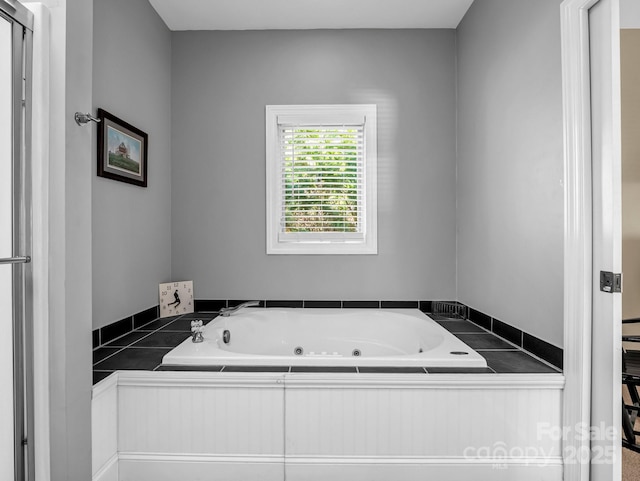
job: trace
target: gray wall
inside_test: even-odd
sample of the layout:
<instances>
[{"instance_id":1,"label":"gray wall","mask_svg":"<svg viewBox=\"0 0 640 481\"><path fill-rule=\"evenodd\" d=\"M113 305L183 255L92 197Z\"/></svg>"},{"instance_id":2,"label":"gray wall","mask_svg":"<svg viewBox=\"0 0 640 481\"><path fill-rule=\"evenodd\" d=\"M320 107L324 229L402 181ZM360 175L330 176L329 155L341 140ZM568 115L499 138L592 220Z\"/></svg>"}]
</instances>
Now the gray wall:
<instances>
[{"instance_id":1,"label":"gray wall","mask_svg":"<svg viewBox=\"0 0 640 481\"><path fill-rule=\"evenodd\" d=\"M173 279L194 279L196 298L325 299L455 299L455 32L451 30L350 30L327 31L177 32L173 34L172 97L172 268ZM379 192L378 232L380 253L375 256L266 256L265 245L265 104L370 103L378 104Z\"/></svg>"},{"instance_id":2,"label":"gray wall","mask_svg":"<svg viewBox=\"0 0 640 481\"><path fill-rule=\"evenodd\" d=\"M458 28L458 252L458 300L556 345L562 346L563 338L563 150L559 0L520 1L502 0L482 0L474 3Z\"/></svg>"},{"instance_id":3,"label":"gray wall","mask_svg":"<svg viewBox=\"0 0 640 481\"><path fill-rule=\"evenodd\" d=\"M94 141L92 216L93 242L93 329L97 328L158 304L157 284L170 280L171 274L171 155L171 33L147 0L94 0L93 93L94 112L100 107L146 132L149 137L148 188L143 188L96 176L95 145Z\"/></svg>"}]
</instances>

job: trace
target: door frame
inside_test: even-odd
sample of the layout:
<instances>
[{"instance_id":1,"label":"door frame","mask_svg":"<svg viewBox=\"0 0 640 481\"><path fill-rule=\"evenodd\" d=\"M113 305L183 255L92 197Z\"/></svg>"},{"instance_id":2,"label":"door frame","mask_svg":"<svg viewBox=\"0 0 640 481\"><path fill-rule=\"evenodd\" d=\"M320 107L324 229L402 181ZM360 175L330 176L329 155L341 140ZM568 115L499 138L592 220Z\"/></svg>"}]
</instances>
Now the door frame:
<instances>
[{"instance_id":1,"label":"door frame","mask_svg":"<svg viewBox=\"0 0 640 481\"><path fill-rule=\"evenodd\" d=\"M594 259L593 237L603 235L593 223L593 181L592 160L590 42L589 10L601 0L564 0L561 7L564 149L565 209L564 250L564 372L566 380L563 404L563 426L568 429L568 435L563 436L564 480L585 481L590 480L591 462L578 462L586 452L589 456L585 459L591 459L591 443L588 437L575 436L577 427L592 426L592 338L595 280L593 270L594 265L600 267L601 259ZM619 434L610 439L613 456L613 470L619 472L620 460ZM613 14L618 12L618 0L611 0ZM603 319L602 322L615 322L612 311L609 319ZM603 192L609 196L611 202L615 192ZM604 165L603 169L613 170L614 165ZM607 159L606 163L615 164L614 159Z\"/></svg>"}]
</instances>

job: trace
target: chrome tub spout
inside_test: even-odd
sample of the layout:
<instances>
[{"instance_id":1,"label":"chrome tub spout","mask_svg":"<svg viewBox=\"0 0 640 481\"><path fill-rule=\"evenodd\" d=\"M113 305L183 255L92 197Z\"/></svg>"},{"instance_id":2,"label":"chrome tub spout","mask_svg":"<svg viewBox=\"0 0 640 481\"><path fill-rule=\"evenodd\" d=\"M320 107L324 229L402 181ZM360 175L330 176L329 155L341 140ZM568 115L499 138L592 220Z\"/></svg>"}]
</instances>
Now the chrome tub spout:
<instances>
[{"instance_id":1,"label":"chrome tub spout","mask_svg":"<svg viewBox=\"0 0 640 481\"><path fill-rule=\"evenodd\" d=\"M227 317L247 307L259 306L260 302L258 301L248 301L233 307L223 308L219 311L221 316Z\"/></svg>"}]
</instances>

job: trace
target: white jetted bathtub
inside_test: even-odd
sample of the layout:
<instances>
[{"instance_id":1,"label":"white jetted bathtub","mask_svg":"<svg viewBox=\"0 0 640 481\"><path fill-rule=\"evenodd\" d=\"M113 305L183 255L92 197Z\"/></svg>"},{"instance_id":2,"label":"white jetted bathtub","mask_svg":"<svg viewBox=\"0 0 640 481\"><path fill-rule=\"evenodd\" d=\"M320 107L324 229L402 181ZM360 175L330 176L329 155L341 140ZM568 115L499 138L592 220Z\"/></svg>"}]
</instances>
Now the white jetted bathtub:
<instances>
[{"instance_id":1,"label":"white jetted bathtub","mask_svg":"<svg viewBox=\"0 0 640 481\"><path fill-rule=\"evenodd\" d=\"M276 365L359 366L486 367L485 359L418 309L314 309L246 308L227 317L219 316L206 326L203 333L204 341L197 344L188 339L164 356L162 364L183 365Z\"/></svg>"}]
</instances>

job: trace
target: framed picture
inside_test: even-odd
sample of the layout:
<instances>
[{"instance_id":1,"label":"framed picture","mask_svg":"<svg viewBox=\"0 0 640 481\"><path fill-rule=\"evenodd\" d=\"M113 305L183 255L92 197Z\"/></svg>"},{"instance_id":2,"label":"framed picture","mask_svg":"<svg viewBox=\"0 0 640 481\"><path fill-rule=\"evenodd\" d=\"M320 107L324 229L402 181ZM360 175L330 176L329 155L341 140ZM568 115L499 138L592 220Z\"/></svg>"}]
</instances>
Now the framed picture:
<instances>
[{"instance_id":1,"label":"framed picture","mask_svg":"<svg viewBox=\"0 0 640 481\"><path fill-rule=\"evenodd\" d=\"M148 169L147 163L148 141L148 134L102 109L98 109L98 117L101 121L98 130L97 175L103 177L140 186L147 187Z\"/></svg>"}]
</instances>

